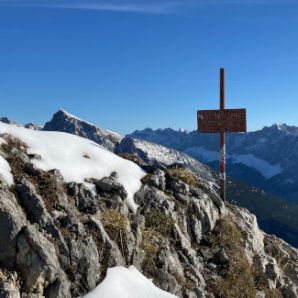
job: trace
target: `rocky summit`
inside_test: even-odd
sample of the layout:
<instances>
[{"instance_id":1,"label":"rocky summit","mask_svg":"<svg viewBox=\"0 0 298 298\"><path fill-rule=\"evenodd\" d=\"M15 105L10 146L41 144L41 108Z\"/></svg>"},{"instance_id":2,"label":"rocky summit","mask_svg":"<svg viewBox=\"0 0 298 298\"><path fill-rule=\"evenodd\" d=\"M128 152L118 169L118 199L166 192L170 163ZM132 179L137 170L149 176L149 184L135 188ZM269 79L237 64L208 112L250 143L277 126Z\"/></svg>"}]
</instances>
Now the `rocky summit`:
<instances>
[{"instance_id":1,"label":"rocky summit","mask_svg":"<svg viewBox=\"0 0 298 298\"><path fill-rule=\"evenodd\" d=\"M120 182L121 170L116 171L116 164L121 163L115 155L115 170L100 176L96 171L84 181L78 182L75 173L71 173L73 180L67 179L63 165L58 169L45 167L42 162L46 157L35 152L37 147L23 141L22 134L30 134L30 139L47 132L18 128L18 138L13 128L10 132L5 123L0 132L1 147L0 152L2 169L0 187L0 297L15 298L20 297L45 298L81 297L90 292L105 279L109 268L117 266L134 266L158 287L179 297L287 297L291 298L298 297L298 251L282 240L260 230L255 216L244 209L221 201L217 193L217 186L207 167L195 172L183 165L154 162L132 153L119 153L128 175L129 169L138 167L144 170L134 170L142 177L138 188L133 197L136 209L131 208L127 203L129 184ZM79 160L92 163L96 151L77 152ZM73 141L79 141L80 137L75 137ZM60 162L67 164L66 158ZM102 167L106 166L102 160Z\"/></svg>"},{"instance_id":2,"label":"rocky summit","mask_svg":"<svg viewBox=\"0 0 298 298\"><path fill-rule=\"evenodd\" d=\"M116 143L120 141L121 136L116 133L100 128L96 127L96 126L73 115L61 109L55 113L50 121L46 123L42 129L46 131L58 131L65 132L77 135L82 137L87 138L101 145L110 150L114 150L113 149Z\"/></svg>"}]
</instances>

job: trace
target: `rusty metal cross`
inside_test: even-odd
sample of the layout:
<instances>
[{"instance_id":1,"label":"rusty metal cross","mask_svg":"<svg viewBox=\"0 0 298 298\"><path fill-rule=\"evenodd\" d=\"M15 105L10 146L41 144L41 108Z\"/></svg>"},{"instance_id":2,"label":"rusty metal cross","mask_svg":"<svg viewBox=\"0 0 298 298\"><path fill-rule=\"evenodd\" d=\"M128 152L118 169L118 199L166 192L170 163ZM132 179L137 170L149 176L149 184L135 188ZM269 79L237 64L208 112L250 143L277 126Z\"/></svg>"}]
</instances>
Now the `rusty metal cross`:
<instances>
[{"instance_id":1,"label":"rusty metal cross","mask_svg":"<svg viewBox=\"0 0 298 298\"><path fill-rule=\"evenodd\" d=\"M220 196L222 200L226 201L226 155L225 136L225 132L246 132L246 109L225 109L225 85L224 70L222 67L220 70L220 110L205 110L197 111L198 133L220 133L220 158L219 162L220 168Z\"/></svg>"}]
</instances>

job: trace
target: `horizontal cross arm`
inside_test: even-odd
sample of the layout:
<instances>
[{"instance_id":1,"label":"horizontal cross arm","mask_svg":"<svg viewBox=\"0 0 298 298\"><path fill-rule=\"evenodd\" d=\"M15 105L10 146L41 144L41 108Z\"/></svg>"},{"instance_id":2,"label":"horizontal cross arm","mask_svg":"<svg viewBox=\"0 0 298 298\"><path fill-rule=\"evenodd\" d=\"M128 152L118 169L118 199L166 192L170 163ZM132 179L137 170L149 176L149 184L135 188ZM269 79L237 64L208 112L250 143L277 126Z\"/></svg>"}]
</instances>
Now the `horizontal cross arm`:
<instances>
[{"instance_id":1,"label":"horizontal cross arm","mask_svg":"<svg viewBox=\"0 0 298 298\"><path fill-rule=\"evenodd\" d=\"M202 110L197 112L198 131L201 133L209 133L232 132L246 132L246 109L225 109L223 110Z\"/></svg>"}]
</instances>

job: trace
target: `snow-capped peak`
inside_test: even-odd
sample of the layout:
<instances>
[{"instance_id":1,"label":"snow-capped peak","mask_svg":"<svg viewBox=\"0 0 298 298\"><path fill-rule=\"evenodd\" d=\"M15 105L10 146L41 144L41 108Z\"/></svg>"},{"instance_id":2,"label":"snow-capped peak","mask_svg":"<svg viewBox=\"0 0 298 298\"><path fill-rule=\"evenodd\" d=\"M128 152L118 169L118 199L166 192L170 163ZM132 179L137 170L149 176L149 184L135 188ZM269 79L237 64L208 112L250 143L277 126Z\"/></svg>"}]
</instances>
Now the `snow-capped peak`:
<instances>
[{"instance_id":1,"label":"snow-capped peak","mask_svg":"<svg viewBox=\"0 0 298 298\"><path fill-rule=\"evenodd\" d=\"M50 121L45 124L43 130L48 131L58 131L65 132L77 135L82 137L87 138L103 146L111 151L113 151L115 144L121 140L121 136L117 133L111 131L96 127L95 125L83 120L76 116L62 109L55 113Z\"/></svg>"},{"instance_id":2,"label":"snow-capped peak","mask_svg":"<svg viewBox=\"0 0 298 298\"><path fill-rule=\"evenodd\" d=\"M277 124L277 126L278 130L283 131L289 134L298 135L298 127L294 126L291 126L284 123L280 124Z\"/></svg>"},{"instance_id":3,"label":"snow-capped peak","mask_svg":"<svg viewBox=\"0 0 298 298\"><path fill-rule=\"evenodd\" d=\"M80 122L83 122L89 125L94 126L95 126L95 125L89 122L74 115L61 108L60 108L56 114L60 114L64 116L66 118L74 119Z\"/></svg>"}]
</instances>

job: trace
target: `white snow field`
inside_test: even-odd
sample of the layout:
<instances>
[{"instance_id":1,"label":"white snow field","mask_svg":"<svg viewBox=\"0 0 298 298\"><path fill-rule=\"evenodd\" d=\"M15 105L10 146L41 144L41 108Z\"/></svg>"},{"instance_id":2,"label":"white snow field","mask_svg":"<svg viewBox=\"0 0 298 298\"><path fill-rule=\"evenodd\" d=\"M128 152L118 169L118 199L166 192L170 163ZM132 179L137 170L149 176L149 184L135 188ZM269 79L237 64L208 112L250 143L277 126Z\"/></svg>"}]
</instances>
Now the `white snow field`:
<instances>
[{"instance_id":1,"label":"white snow field","mask_svg":"<svg viewBox=\"0 0 298 298\"><path fill-rule=\"evenodd\" d=\"M238 155L227 155L226 158L231 160L233 164L240 163L252 168L253 168L262 174L264 178L269 179L281 173L282 173L282 169L279 163L277 164L271 164L265 160L257 157L251 154L242 154ZM205 149L202 147L194 147L188 149L184 151L185 153L195 157L202 160L202 162L208 162L217 161L219 158L219 152L217 152Z\"/></svg>"},{"instance_id":2,"label":"white snow field","mask_svg":"<svg viewBox=\"0 0 298 298\"><path fill-rule=\"evenodd\" d=\"M13 183L13 175L12 175L10 166L8 162L0 155L0 174L3 178L4 180L8 185L12 185ZM1 138L0 139L0 145L6 142L5 141L5 140Z\"/></svg>"},{"instance_id":3,"label":"white snow field","mask_svg":"<svg viewBox=\"0 0 298 298\"><path fill-rule=\"evenodd\" d=\"M241 154L243 155L233 156L233 163L241 163L253 168L260 172L262 174L264 178L269 179L281 173L282 171L281 167L279 163L274 165L271 164L265 160L258 158L251 154Z\"/></svg>"},{"instance_id":4,"label":"white snow field","mask_svg":"<svg viewBox=\"0 0 298 298\"><path fill-rule=\"evenodd\" d=\"M8 133L18 138L28 146L28 153L40 155L41 159L34 159L33 162L38 168L45 170L58 169L66 182L71 182L84 183L85 178L93 178L100 179L111 174L115 170L118 174L118 180L125 188L128 194L126 201L130 209L136 213L137 206L133 199L134 194L141 187L141 183L140 179L146 174L141 168L134 163L119 157L98 144L87 139L70 134L59 132L38 131L28 129L14 125L7 124L0 122L0 133ZM1 157L0 162L0 172L6 179L8 183L12 183L11 178L8 174L10 169Z\"/></svg>"},{"instance_id":5,"label":"white snow field","mask_svg":"<svg viewBox=\"0 0 298 298\"><path fill-rule=\"evenodd\" d=\"M128 268L117 266L119 267L110 268L108 269L106 278L91 292L83 298L177 298L177 297L158 288L148 279L137 270L133 265Z\"/></svg>"}]
</instances>

